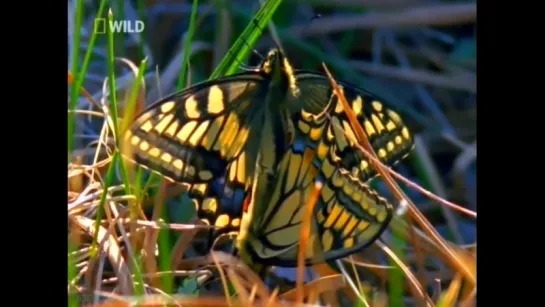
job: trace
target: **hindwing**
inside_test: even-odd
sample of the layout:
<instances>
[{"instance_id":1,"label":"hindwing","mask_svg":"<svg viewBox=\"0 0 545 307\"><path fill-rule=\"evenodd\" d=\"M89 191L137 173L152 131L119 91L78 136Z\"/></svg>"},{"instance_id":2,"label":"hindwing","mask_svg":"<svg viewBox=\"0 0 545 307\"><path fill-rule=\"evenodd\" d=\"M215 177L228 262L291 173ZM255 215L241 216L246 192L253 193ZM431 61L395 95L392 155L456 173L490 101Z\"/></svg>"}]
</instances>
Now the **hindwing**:
<instances>
[{"instance_id":1,"label":"hindwing","mask_svg":"<svg viewBox=\"0 0 545 307\"><path fill-rule=\"evenodd\" d=\"M358 171L358 177L362 182L366 182L375 177L377 173L363 153L354 147L353 140L358 140L340 101L335 94L330 84L330 80L324 75L318 73L302 71L296 71L297 81L301 94L301 100L299 106L303 111L300 119L296 126L312 140L316 140L310 132L314 121L322 122L324 117L330 117L330 121L325 132L326 136L323 146L333 148L340 160L340 165L350 171ZM356 115L357 121L362 127L372 147L383 164L390 167L407 157L414 147L414 140L408 128L396 110L384 104L382 99L371 93L345 82L337 82L350 106Z\"/></svg>"},{"instance_id":2,"label":"hindwing","mask_svg":"<svg viewBox=\"0 0 545 307\"><path fill-rule=\"evenodd\" d=\"M240 248L254 263L285 266L297 266L297 254L303 215L315 182L320 181L323 185L314 211L311 237L305 249L306 263L311 264L341 258L365 247L373 242L387 226L392 216L393 208L391 204L358 178L353 176L341 166L333 150L326 149L325 156L321 154L316 142L312 142L297 132L297 136L293 145L284 156L275 175L267 189L266 197L252 198L251 212L243 213L253 217L247 231L242 237L245 241L239 243Z\"/></svg>"}]
</instances>

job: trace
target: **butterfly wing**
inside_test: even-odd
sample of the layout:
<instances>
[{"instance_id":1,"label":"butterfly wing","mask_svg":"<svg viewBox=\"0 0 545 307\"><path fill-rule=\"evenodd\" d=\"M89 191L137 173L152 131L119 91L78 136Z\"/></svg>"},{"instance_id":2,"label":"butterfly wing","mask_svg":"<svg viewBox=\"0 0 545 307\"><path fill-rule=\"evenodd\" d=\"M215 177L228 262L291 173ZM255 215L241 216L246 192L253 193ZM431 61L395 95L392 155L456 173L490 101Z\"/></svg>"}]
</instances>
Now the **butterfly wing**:
<instances>
[{"instance_id":1,"label":"butterfly wing","mask_svg":"<svg viewBox=\"0 0 545 307\"><path fill-rule=\"evenodd\" d=\"M318 146L319 142L314 141L296 130L295 142L284 156L268 190L265 197L252 199L251 211L245 214L251 215L251 223L246 234L240 237L246 241L238 243L245 254L243 258L250 259L250 262L269 265L296 266L297 260L297 252L304 211L316 180L322 181L323 186L315 208L312 235L305 250L307 264L337 259L361 249L373 242L387 226L393 211L392 206L368 186L352 175L340 165L340 161L333 150L327 148L323 153ZM328 123L324 121L310 128L315 128L317 139L325 138L324 132Z\"/></svg>"},{"instance_id":2,"label":"butterfly wing","mask_svg":"<svg viewBox=\"0 0 545 307\"><path fill-rule=\"evenodd\" d=\"M304 110L302 120L298 125L312 137L309 122L319 116L324 116L324 109L331 117L331 121L327 129L327 137L324 145L329 148L333 147L341 161L340 165L347 170L357 172L359 180L366 183L377 175L376 170L370 165L368 160L354 145L352 140L357 140L356 135L343 108L342 104L337 98L330 84L330 80L325 75L312 72L298 71L296 75L301 94L301 101L298 106ZM408 156L414 147L414 141L412 135L399 114L392 107L387 105L382 99L371 93L355 86L344 82L338 82L348 103L356 115L357 120L362 127L378 157L382 163L388 166L393 166Z\"/></svg>"},{"instance_id":3,"label":"butterfly wing","mask_svg":"<svg viewBox=\"0 0 545 307\"><path fill-rule=\"evenodd\" d=\"M259 100L263 92L262 80L258 74L241 74L239 75L202 83L165 98L147 108L142 114L138 116L125 136L125 156L132 161L175 182L184 184L204 221L219 227L238 227L243 201L251 181L252 167L245 149L254 132L260 130L258 117L260 104L253 101Z\"/></svg>"}]
</instances>

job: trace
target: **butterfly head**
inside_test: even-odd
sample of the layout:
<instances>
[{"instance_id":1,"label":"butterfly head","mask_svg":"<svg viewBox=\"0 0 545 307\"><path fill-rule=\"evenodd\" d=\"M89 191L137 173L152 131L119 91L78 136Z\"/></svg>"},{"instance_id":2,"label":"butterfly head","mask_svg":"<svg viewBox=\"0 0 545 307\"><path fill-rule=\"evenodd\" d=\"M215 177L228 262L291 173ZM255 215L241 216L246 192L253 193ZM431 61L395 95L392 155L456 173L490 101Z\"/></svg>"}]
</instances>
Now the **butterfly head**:
<instances>
[{"instance_id":1,"label":"butterfly head","mask_svg":"<svg viewBox=\"0 0 545 307\"><path fill-rule=\"evenodd\" d=\"M261 63L261 70L266 74L270 76L272 80L278 80L284 78L288 80L288 86L290 90L292 95L296 97L299 95L299 89L297 85L294 71L292 67L284 53L279 49L276 48L269 51L267 55L265 60Z\"/></svg>"}]
</instances>

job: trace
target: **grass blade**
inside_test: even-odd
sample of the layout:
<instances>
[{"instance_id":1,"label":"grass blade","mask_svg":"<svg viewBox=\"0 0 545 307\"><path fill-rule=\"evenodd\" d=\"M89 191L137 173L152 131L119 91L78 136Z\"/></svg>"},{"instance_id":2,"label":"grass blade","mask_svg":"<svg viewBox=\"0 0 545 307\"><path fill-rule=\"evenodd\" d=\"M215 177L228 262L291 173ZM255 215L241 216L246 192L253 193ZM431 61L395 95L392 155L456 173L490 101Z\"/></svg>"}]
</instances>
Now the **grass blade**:
<instances>
[{"instance_id":1,"label":"grass blade","mask_svg":"<svg viewBox=\"0 0 545 307\"><path fill-rule=\"evenodd\" d=\"M118 116L118 112L116 95L115 72L114 40L112 31L111 27L107 26L106 25L108 44L108 61L109 87L110 109L112 120L114 132L114 138L117 146L119 146L119 131L117 122ZM110 8L108 15L108 25L113 24L113 13Z\"/></svg>"},{"instance_id":2,"label":"grass blade","mask_svg":"<svg viewBox=\"0 0 545 307\"><path fill-rule=\"evenodd\" d=\"M180 74L177 86L178 91L185 87L186 83L186 79L188 74L189 61L190 55L190 50L191 44L195 29L196 17L198 9L198 0L194 0L193 2L191 15L190 20L189 27L184 44L184 52L181 70L180 69Z\"/></svg>"},{"instance_id":3,"label":"grass blade","mask_svg":"<svg viewBox=\"0 0 545 307\"><path fill-rule=\"evenodd\" d=\"M252 52L254 44L262 33L262 31L265 27L282 1L283 0L268 0L255 15L248 25L227 53L218 66L211 75L209 79L214 79L223 76L232 74L238 71L240 65L248 56ZM222 5L217 2L218 5Z\"/></svg>"},{"instance_id":4,"label":"grass blade","mask_svg":"<svg viewBox=\"0 0 545 307\"><path fill-rule=\"evenodd\" d=\"M72 74L76 81L72 84L69 108L70 112L68 116L68 161L71 162L71 154L73 146L73 137L75 130L75 115L74 111L77 103L78 96L87 72L93 50L95 45L97 32L93 31L91 35L86 53L83 61L81 70L77 74L78 60L78 56L81 42L80 39L80 30L82 26L83 4L83 0L78 0L76 8L76 19L73 50L74 50L72 68L73 69ZM98 17L102 16L105 8L106 0L101 0L98 12L96 16Z\"/></svg>"},{"instance_id":5,"label":"grass blade","mask_svg":"<svg viewBox=\"0 0 545 307\"><path fill-rule=\"evenodd\" d=\"M72 47L73 48L72 67L72 75L77 78L80 76L77 72L77 68L79 63L79 54L81 39L81 31L83 11L83 0L78 0L76 3L75 29L74 34L74 39ZM70 112L68 120L68 163L72 160L71 156L71 152L73 144L73 136L75 128L74 114ZM71 89L70 109L72 112L75 108L78 96L79 90L77 86L77 82L73 82Z\"/></svg>"}]
</instances>

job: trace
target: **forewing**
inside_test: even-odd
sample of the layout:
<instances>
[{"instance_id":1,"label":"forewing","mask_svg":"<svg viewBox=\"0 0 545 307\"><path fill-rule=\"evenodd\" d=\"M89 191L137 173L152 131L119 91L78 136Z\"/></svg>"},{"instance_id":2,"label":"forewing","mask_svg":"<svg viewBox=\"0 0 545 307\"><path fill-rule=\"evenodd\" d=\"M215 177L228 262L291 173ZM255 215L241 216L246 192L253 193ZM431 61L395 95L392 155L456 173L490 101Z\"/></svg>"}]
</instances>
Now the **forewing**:
<instances>
[{"instance_id":1,"label":"forewing","mask_svg":"<svg viewBox=\"0 0 545 307\"><path fill-rule=\"evenodd\" d=\"M185 185L203 220L207 223L223 227L231 226L238 227L242 204L248 186L245 182L251 182L251 172L246 172L246 160L245 149L252 130L258 122L254 120L254 116L258 111L259 104L255 100L259 98L261 80L257 78L246 78L237 77L203 83L161 100L148 108L137 118L125 136L125 152L130 152L128 158L136 163L173 181Z\"/></svg>"}]
</instances>

